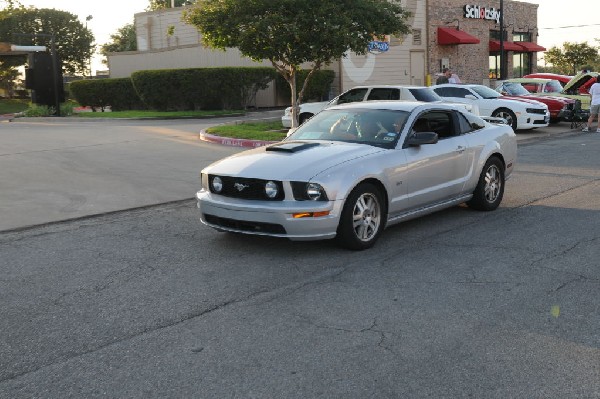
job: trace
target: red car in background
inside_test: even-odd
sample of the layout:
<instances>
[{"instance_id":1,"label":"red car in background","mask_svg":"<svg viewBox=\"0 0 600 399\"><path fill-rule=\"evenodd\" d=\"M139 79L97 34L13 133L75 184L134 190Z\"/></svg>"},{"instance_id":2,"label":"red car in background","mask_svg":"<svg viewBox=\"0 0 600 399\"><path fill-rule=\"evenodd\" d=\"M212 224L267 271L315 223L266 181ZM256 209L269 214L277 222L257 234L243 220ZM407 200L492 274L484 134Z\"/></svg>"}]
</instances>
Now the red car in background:
<instances>
[{"instance_id":1,"label":"red car in background","mask_svg":"<svg viewBox=\"0 0 600 399\"><path fill-rule=\"evenodd\" d=\"M500 84L496 89L499 93L503 94L505 98L512 99L523 99L521 98L536 100L547 105L550 113L550 123L556 123L562 120L567 110L572 109L575 100L571 98L554 96L543 96L533 95L526 89L525 89L521 83L506 81Z\"/></svg>"},{"instance_id":2,"label":"red car in background","mask_svg":"<svg viewBox=\"0 0 600 399\"><path fill-rule=\"evenodd\" d=\"M523 78L532 78L551 79L559 81L562 87L564 87L573 77L574 76L565 75L550 73L531 73L533 74L524 75Z\"/></svg>"},{"instance_id":3,"label":"red car in background","mask_svg":"<svg viewBox=\"0 0 600 399\"><path fill-rule=\"evenodd\" d=\"M566 94L570 94L574 95L579 94L589 94L589 89L593 84L597 82L598 73L583 71L576 75L572 76L548 73L536 73L523 76L523 78L538 78L558 80L563 87Z\"/></svg>"}]
</instances>

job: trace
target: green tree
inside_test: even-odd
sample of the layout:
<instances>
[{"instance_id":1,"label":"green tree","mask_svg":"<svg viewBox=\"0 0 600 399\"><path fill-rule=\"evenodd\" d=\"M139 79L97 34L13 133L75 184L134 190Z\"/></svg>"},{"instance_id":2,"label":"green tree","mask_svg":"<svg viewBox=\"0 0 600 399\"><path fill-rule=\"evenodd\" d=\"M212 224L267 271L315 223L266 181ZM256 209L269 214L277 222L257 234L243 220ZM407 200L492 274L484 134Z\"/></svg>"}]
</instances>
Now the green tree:
<instances>
[{"instance_id":1,"label":"green tree","mask_svg":"<svg viewBox=\"0 0 600 399\"><path fill-rule=\"evenodd\" d=\"M19 77L20 73L17 69L9 64L5 64L4 62L0 61L0 89L4 90L5 95L9 98L13 98L17 78Z\"/></svg>"},{"instance_id":2,"label":"green tree","mask_svg":"<svg viewBox=\"0 0 600 399\"><path fill-rule=\"evenodd\" d=\"M85 73L87 61L90 59L95 47L93 43L94 39L92 32L79 21L77 16L69 12L52 9L45 9L27 8L21 6L17 7L10 7L0 10L0 42L7 42L24 45L43 45L51 49L51 38L45 35L54 34L56 50L62 62L62 69L68 74ZM21 65L26 62L26 57L18 57Z\"/></svg>"},{"instance_id":3,"label":"green tree","mask_svg":"<svg viewBox=\"0 0 600 399\"><path fill-rule=\"evenodd\" d=\"M111 42L104 44L100 47L100 54L107 58L108 53L131 51L136 51L137 49L136 30L134 24L130 23L125 25L117 30L117 33L110 35ZM107 62L106 58L101 61L106 64Z\"/></svg>"},{"instance_id":4,"label":"green tree","mask_svg":"<svg viewBox=\"0 0 600 399\"><path fill-rule=\"evenodd\" d=\"M598 57L598 48L591 46L586 43L578 43L564 42L562 49L555 46L546 51L544 58L547 63L551 64L561 73L570 75L570 74L574 75L585 66L594 62Z\"/></svg>"},{"instance_id":5,"label":"green tree","mask_svg":"<svg viewBox=\"0 0 600 399\"><path fill-rule=\"evenodd\" d=\"M150 0L149 3L149 7L148 5L147 11L153 11L162 9L171 8L172 2L171 0ZM195 1L191 0L175 0L174 3L175 7L179 7L192 4Z\"/></svg>"},{"instance_id":6,"label":"green tree","mask_svg":"<svg viewBox=\"0 0 600 399\"><path fill-rule=\"evenodd\" d=\"M297 126L297 111L310 78L315 71L344 56L349 51L365 55L369 42L376 36L387 34L405 34L410 30L405 21L409 15L396 1L380 0L338 0L334 1L314 0L197 0L195 4L183 17L186 22L196 26L201 33L204 44L217 49L238 48L242 54L256 61L268 60L290 85L292 109L292 126ZM298 94L296 86L296 75L303 63L310 63L309 72Z\"/></svg>"}]
</instances>

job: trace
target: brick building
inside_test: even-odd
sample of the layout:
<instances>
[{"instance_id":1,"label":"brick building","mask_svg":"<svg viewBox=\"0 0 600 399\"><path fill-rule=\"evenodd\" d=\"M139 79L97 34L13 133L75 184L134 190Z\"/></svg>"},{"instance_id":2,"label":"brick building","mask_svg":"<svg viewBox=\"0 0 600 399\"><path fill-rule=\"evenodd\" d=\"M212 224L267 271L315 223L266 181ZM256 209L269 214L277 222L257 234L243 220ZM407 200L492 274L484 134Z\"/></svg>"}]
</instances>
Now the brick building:
<instances>
[{"instance_id":1,"label":"brick building","mask_svg":"<svg viewBox=\"0 0 600 399\"><path fill-rule=\"evenodd\" d=\"M440 0L427 2L428 71L432 76L441 71L444 66L448 66L459 75L463 82L490 84L492 80L500 78L500 18L504 26L504 39L502 43L505 52L506 76L502 78L519 77L535 71L537 66L537 52L547 50L535 43L537 39L537 4L505 0L503 4L504 10L500 10L499 0L468 3L463 0Z\"/></svg>"}]
</instances>

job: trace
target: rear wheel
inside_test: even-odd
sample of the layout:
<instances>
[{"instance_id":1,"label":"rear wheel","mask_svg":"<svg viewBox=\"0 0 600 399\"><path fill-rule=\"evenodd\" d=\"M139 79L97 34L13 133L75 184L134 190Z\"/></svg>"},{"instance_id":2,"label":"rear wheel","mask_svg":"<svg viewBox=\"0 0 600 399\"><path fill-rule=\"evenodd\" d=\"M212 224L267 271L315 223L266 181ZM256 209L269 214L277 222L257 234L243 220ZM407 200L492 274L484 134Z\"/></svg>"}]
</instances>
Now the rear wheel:
<instances>
[{"instance_id":1,"label":"rear wheel","mask_svg":"<svg viewBox=\"0 0 600 399\"><path fill-rule=\"evenodd\" d=\"M356 187L348 197L344 205L339 224L337 234L338 243L345 248L356 250L363 250L372 247L380 235L385 225L385 208L380 190L375 185L368 183L363 183Z\"/></svg>"},{"instance_id":2,"label":"rear wheel","mask_svg":"<svg viewBox=\"0 0 600 399\"><path fill-rule=\"evenodd\" d=\"M501 203L503 196L505 179L504 172L504 168L502 163L498 157L493 156L488 159L480 175L480 177L472 198L467 204L471 208L483 211L491 211L496 209Z\"/></svg>"},{"instance_id":3,"label":"rear wheel","mask_svg":"<svg viewBox=\"0 0 600 399\"><path fill-rule=\"evenodd\" d=\"M512 127L513 131L517 131L517 119L515 114L510 109L504 108L499 108L499 109L493 112L492 115L493 117L497 117L505 119L510 126Z\"/></svg>"}]
</instances>

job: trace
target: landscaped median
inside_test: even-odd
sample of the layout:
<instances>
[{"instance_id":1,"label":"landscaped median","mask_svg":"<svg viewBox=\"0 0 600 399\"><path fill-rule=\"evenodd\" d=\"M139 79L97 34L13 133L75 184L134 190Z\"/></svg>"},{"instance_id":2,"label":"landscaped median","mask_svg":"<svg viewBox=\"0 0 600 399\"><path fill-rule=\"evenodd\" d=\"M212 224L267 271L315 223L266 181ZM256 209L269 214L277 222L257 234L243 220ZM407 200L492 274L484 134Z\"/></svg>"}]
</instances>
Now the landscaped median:
<instances>
[{"instance_id":1,"label":"landscaped median","mask_svg":"<svg viewBox=\"0 0 600 399\"><path fill-rule=\"evenodd\" d=\"M279 119L278 121L243 122L239 123L218 125L206 129L200 132L200 138L205 141L224 145L242 147L259 147L283 140L286 137L288 129L284 129Z\"/></svg>"}]
</instances>

